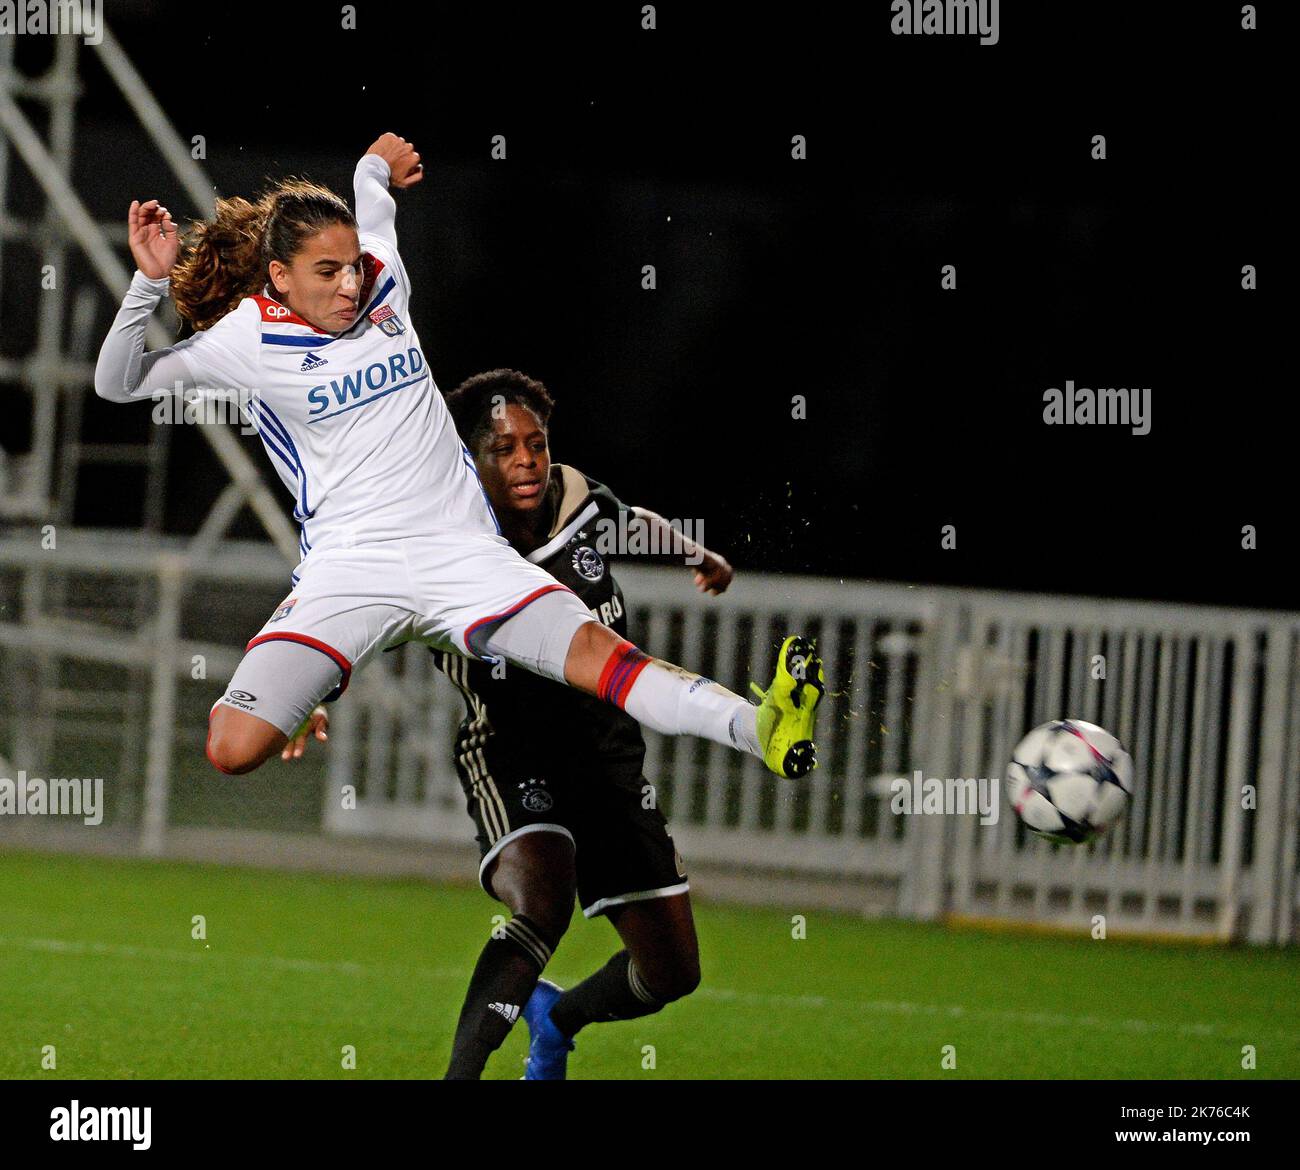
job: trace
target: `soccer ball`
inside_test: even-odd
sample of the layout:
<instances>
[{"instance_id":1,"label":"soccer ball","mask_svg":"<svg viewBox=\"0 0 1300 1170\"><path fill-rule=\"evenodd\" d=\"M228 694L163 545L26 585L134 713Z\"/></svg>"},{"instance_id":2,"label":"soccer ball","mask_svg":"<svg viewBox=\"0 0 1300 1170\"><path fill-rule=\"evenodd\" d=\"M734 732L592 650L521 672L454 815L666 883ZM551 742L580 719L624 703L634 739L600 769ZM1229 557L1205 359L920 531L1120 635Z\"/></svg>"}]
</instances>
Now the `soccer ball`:
<instances>
[{"instance_id":1,"label":"soccer ball","mask_svg":"<svg viewBox=\"0 0 1300 1170\"><path fill-rule=\"evenodd\" d=\"M1030 731L1015 748L1007 777L1007 791L1017 815L1031 831L1051 841L1075 844L1088 842L1121 818L1132 793L1132 759L1115 738L1097 725L1073 719L1048 722Z\"/></svg>"}]
</instances>

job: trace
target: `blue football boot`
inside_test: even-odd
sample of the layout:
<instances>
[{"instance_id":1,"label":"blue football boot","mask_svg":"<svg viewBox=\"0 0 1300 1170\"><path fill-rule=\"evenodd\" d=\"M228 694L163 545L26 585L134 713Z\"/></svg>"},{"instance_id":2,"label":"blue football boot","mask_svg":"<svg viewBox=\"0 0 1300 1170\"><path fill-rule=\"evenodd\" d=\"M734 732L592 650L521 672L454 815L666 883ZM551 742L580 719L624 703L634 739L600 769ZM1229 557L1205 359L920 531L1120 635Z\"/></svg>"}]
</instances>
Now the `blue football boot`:
<instances>
[{"instance_id":1,"label":"blue football boot","mask_svg":"<svg viewBox=\"0 0 1300 1170\"><path fill-rule=\"evenodd\" d=\"M530 1046L523 1080L566 1080L568 1054L576 1048L573 1040L565 1036L550 1019L550 1010L564 990L550 981L539 979L533 992L524 1008L523 1015L530 1031Z\"/></svg>"}]
</instances>

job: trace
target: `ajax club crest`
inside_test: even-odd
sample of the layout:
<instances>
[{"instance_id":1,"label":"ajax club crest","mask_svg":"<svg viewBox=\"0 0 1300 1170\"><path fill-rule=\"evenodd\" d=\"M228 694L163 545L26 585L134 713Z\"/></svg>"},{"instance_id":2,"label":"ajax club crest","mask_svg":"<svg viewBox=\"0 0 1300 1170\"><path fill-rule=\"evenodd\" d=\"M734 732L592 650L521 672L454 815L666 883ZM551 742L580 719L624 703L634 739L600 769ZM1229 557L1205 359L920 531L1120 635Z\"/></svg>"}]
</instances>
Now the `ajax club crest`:
<instances>
[{"instance_id":1,"label":"ajax club crest","mask_svg":"<svg viewBox=\"0 0 1300 1170\"><path fill-rule=\"evenodd\" d=\"M405 332L404 325L390 306L384 305L369 314L369 319L389 336L397 336Z\"/></svg>"},{"instance_id":2,"label":"ajax club crest","mask_svg":"<svg viewBox=\"0 0 1300 1170\"><path fill-rule=\"evenodd\" d=\"M546 780L534 778L518 785L524 792L521 801L524 807L531 812L538 813L549 811L554 805L554 800L550 792L546 790Z\"/></svg>"},{"instance_id":3,"label":"ajax club crest","mask_svg":"<svg viewBox=\"0 0 1300 1170\"><path fill-rule=\"evenodd\" d=\"M575 571L586 580L597 581L603 576L604 570L603 560L595 550L587 546L581 546L574 550L572 557L572 565Z\"/></svg>"}]
</instances>

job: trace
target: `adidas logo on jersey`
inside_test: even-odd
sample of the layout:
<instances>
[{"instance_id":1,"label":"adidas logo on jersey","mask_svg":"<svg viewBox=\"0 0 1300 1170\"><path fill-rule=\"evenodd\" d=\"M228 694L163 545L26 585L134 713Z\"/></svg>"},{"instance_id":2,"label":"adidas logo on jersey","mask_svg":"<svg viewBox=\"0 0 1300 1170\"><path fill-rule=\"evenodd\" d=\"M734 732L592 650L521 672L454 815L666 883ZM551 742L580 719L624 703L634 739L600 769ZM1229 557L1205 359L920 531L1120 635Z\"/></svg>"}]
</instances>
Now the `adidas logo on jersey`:
<instances>
[{"instance_id":1,"label":"adidas logo on jersey","mask_svg":"<svg viewBox=\"0 0 1300 1170\"><path fill-rule=\"evenodd\" d=\"M326 359L309 351L300 367L300 371L308 371L317 368L326 364Z\"/></svg>"},{"instance_id":2,"label":"adidas logo on jersey","mask_svg":"<svg viewBox=\"0 0 1300 1170\"><path fill-rule=\"evenodd\" d=\"M493 1002L488 1005L489 1010L495 1011L503 1016L506 1020L512 1024L517 1021L520 1011L519 1005L505 1004L498 1002Z\"/></svg>"}]
</instances>

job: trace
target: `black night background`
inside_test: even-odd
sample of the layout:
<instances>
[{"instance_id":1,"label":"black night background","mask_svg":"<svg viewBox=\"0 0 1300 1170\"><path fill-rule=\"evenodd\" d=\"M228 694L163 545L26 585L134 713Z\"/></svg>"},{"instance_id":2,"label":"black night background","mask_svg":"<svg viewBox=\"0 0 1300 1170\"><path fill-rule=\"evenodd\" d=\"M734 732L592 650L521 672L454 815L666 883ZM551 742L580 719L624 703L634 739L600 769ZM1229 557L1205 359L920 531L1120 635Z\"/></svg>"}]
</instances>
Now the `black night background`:
<instances>
[{"instance_id":1,"label":"black night background","mask_svg":"<svg viewBox=\"0 0 1300 1170\"><path fill-rule=\"evenodd\" d=\"M1281 185L1258 162L1278 150L1281 81L1255 59L1250 37L1225 45L1201 6L1003 3L1001 41L891 36L888 5L657 4L657 30L641 30L639 4L357 4L357 29L343 30L339 5L228 8L110 0L106 14L185 141L201 134L219 193L254 195L264 177L303 173L348 195L354 160L386 129L415 141L428 178L399 199L398 236L415 288L414 321L442 390L480 370L511 365L545 381L557 399L551 454L608 483L625 501L693 522L741 569L1294 608L1283 566L1295 538L1287 484L1298 414L1291 385L1277 377L1271 305L1285 278L1279 244ZM73 176L100 216L156 195L186 217L194 212L156 157L135 154L114 115L86 112L75 133L94 145L94 172ZM1151 428L1043 425L1043 392L1069 380L1086 387L1151 387ZM166 526L192 533L223 482L218 462L192 428L175 428ZM136 526L144 473L90 469L77 491L78 524ZM21 261L3 282L3 351L24 352L33 330ZM124 410L90 398L85 433L119 437L148 427L148 409ZM14 170L14 211L38 194L22 167ZM1258 267L1260 292L1242 290L1242 265ZM940 289L944 264L956 265L957 290ZM807 159L791 159L791 136L806 136ZM1091 158L1092 135L1105 134L1108 158ZM939 548L945 524L956 525L957 549ZM494 134L506 136L507 159L489 157ZM1242 550L1244 525L1257 528L1259 549ZM27 38L19 52L40 55L48 38ZM806 396L806 419L792 418L792 396ZM656 266L657 288L641 288L646 264ZM247 514L233 534L259 535ZM269 479L257 439L244 438Z\"/></svg>"}]
</instances>

